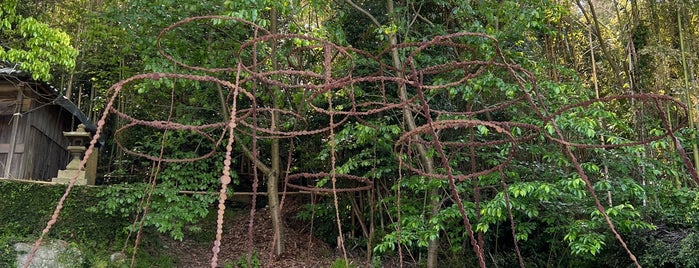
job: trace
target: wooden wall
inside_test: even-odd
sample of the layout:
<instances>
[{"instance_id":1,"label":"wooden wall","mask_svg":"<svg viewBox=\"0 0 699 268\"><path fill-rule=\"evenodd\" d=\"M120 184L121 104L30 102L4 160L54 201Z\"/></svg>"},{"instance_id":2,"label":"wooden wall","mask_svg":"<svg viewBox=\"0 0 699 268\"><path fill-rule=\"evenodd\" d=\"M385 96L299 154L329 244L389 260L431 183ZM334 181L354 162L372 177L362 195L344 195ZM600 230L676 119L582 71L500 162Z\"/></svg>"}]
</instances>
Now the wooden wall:
<instances>
[{"instance_id":1,"label":"wooden wall","mask_svg":"<svg viewBox=\"0 0 699 268\"><path fill-rule=\"evenodd\" d=\"M27 145L32 149L27 151L25 155L26 169L28 177L37 180L49 180L57 175L59 169L65 168L69 161L69 154L66 149L69 141L63 135L62 131L71 131L71 127L73 123L72 116L57 106L52 105L50 106L43 106L33 111L29 123Z\"/></svg>"},{"instance_id":2,"label":"wooden wall","mask_svg":"<svg viewBox=\"0 0 699 268\"><path fill-rule=\"evenodd\" d=\"M12 84L0 84L0 177L5 176L5 167L12 145L12 136L14 125L14 119L18 119L15 151L11 165L9 178L43 180L47 181L56 176L59 169L64 168L70 158L66 148L68 142L61 132L71 130L74 123L73 116L56 105L46 104L45 100L37 101L38 96L30 90L25 90L21 98L17 97L17 88ZM20 98L22 103L21 116L12 116L17 108L17 102Z\"/></svg>"},{"instance_id":3,"label":"wooden wall","mask_svg":"<svg viewBox=\"0 0 699 268\"><path fill-rule=\"evenodd\" d=\"M56 176L59 170L65 168L70 160L70 155L66 149L68 145L68 139L62 135L64 131L74 131L81 122L68 111L52 101L59 97L47 84L33 82L29 83L21 82L17 79L4 79L0 76L0 178L5 177L5 172L12 145L15 144L15 148L7 178L49 181ZM96 176L97 153L95 153L86 166L87 175L93 183ZM21 112L20 116L13 115L18 111L18 107ZM13 133L16 133L14 142L12 139Z\"/></svg>"},{"instance_id":4,"label":"wooden wall","mask_svg":"<svg viewBox=\"0 0 699 268\"><path fill-rule=\"evenodd\" d=\"M18 91L14 84L6 83L0 83L0 177L4 176L7 165L7 161L10 156L9 152L12 150L12 145L15 145L10 168L10 173L8 177L13 178L20 179L24 177L23 166L25 153L27 152L26 141L26 128L28 120L28 116L13 116L17 109L17 105L18 101L23 104L21 108L22 112L28 111L31 105L31 99L18 98ZM12 135L16 125L16 132L15 141L12 140Z\"/></svg>"}]
</instances>

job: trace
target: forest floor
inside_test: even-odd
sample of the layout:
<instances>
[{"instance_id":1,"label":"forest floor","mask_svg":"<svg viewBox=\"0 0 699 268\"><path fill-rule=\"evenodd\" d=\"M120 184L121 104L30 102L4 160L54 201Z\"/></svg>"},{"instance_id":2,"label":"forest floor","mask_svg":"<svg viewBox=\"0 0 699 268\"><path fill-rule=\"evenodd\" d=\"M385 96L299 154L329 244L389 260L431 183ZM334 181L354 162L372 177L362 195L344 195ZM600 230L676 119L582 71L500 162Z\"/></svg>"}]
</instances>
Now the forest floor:
<instances>
[{"instance_id":1,"label":"forest floor","mask_svg":"<svg viewBox=\"0 0 699 268\"><path fill-rule=\"evenodd\" d=\"M342 251L337 250L319 239L309 234L310 224L296 219L296 213L302 209L300 203L291 201L284 205L283 215L286 226L285 241L286 252L279 256L272 256L272 244L273 232L271 220L267 209L263 208L256 210L254 221L253 256L252 267L331 267L333 262L343 260ZM246 257L249 251L248 240L249 210L227 210L225 219L221 244L218 260L218 267L245 267ZM207 224L214 227L207 227L201 234L205 239L191 235L182 241L178 241L163 237L164 246L171 257L177 260L177 267L210 267L211 263L213 241L215 237L215 216L209 217L201 224ZM364 257L349 253L348 259L352 267L368 267ZM210 228L214 230L214 234L204 232L211 232Z\"/></svg>"}]
</instances>

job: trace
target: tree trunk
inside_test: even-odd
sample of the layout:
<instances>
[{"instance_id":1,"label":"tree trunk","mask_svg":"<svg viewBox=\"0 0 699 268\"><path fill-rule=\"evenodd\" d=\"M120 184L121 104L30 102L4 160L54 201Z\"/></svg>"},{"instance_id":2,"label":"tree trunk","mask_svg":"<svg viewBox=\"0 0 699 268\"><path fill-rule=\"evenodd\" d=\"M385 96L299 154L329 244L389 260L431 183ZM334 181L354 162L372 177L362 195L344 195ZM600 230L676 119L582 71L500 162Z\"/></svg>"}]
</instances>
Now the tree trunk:
<instances>
[{"instance_id":1,"label":"tree trunk","mask_svg":"<svg viewBox=\"0 0 699 268\"><path fill-rule=\"evenodd\" d=\"M603 55L609 64L614 74L613 74L616 79L617 85L621 88L623 88L625 81L624 77L625 72L621 69L612 55L606 42L602 35L601 30L597 16L595 11L594 6L591 0L587 0L588 5L590 9L590 17L587 13L579 1L575 1L584 16L588 22L598 40Z\"/></svg>"},{"instance_id":2,"label":"tree trunk","mask_svg":"<svg viewBox=\"0 0 699 268\"><path fill-rule=\"evenodd\" d=\"M266 174L267 182L268 202L274 233L274 250L277 255L284 253L284 229L281 215L278 191L279 178L281 173L281 164L280 144L278 138L271 139L271 146L270 150L271 156L271 172ZM279 108L279 101L276 92L271 89L271 99L273 108L272 117L270 128L272 131L276 131L277 125L277 121L280 117ZM271 20L270 29L272 34L278 33L278 18L277 9L273 7L270 14ZM278 64L276 57L272 57L272 63L274 70L278 70ZM276 42L272 41L272 55L276 54Z\"/></svg>"},{"instance_id":3,"label":"tree trunk","mask_svg":"<svg viewBox=\"0 0 699 268\"><path fill-rule=\"evenodd\" d=\"M255 168L264 174L266 181L267 187L268 207L272 223L274 252L277 256L285 252L284 240L284 225L281 215L281 211L279 195L279 180L281 172L281 164L280 141L277 137L270 140L270 154L271 162L268 166L249 148L245 144L237 143L240 147L246 157L253 163ZM281 115L278 111L280 107L275 87L269 84L266 93L271 96L270 100L273 110L271 114L270 130L276 131L278 126L278 121ZM273 35L278 32L277 23L278 23L276 7L271 9L270 14L271 20L270 27L270 31ZM275 57L272 57L272 69L278 70L278 63ZM276 43L273 39L271 43L272 47L271 55L276 54ZM224 102L222 92L219 92L219 96ZM241 140L237 136L235 140Z\"/></svg>"},{"instance_id":4,"label":"tree trunk","mask_svg":"<svg viewBox=\"0 0 699 268\"><path fill-rule=\"evenodd\" d=\"M396 47L397 43L397 38L395 33L389 34L390 45L395 47L391 51L393 66L397 71L397 77L404 77L404 73L402 71L403 67ZM437 267L437 260L439 245L439 238L428 241L427 267L432 268ZM426 172L430 174L434 174L434 165L433 160L428 156L426 148L421 145L417 145L417 148L420 160ZM440 200L431 197L440 196L440 192L438 188L430 189L429 199L430 198L431 213L430 217L434 217L439 213L440 207ZM407 124L409 132L417 128L412 113L407 106L402 109L403 117ZM408 93L405 85L401 84L398 89L401 102L408 100ZM387 0L387 5L388 13L392 15L394 13L393 0Z\"/></svg>"}]
</instances>

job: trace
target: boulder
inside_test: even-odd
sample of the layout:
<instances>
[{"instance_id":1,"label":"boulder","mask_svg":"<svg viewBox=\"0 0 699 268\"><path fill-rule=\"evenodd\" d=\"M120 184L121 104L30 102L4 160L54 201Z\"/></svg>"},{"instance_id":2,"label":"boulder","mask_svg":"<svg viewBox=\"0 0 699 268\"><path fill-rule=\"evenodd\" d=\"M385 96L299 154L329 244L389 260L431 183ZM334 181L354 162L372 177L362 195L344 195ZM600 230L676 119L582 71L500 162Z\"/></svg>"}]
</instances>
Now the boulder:
<instances>
[{"instance_id":1,"label":"boulder","mask_svg":"<svg viewBox=\"0 0 699 268\"><path fill-rule=\"evenodd\" d=\"M81 252L75 247L64 241L60 240L50 240L43 243L34 256L29 268L73 268L82 267L83 260ZM33 247L34 243L15 243L14 248L17 253L17 267L20 268L24 267L28 257L29 253Z\"/></svg>"}]
</instances>

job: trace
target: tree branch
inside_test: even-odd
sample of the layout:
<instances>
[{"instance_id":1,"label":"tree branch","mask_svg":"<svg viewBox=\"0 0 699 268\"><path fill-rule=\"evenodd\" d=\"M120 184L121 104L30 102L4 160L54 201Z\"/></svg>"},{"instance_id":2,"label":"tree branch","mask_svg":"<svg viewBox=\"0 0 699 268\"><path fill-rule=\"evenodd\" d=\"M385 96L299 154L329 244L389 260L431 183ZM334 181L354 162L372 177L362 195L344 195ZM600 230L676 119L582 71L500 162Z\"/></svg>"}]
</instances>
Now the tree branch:
<instances>
[{"instance_id":1,"label":"tree branch","mask_svg":"<svg viewBox=\"0 0 699 268\"><path fill-rule=\"evenodd\" d=\"M416 14L417 18L418 18L427 23L429 26L434 27L434 23L429 20L423 16L418 13Z\"/></svg>"},{"instance_id":2,"label":"tree branch","mask_svg":"<svg viewBox=\"0 0 699 268\"><path fill-rule=\"evenodd\" d=\"M240 147L244 154L247 158L254 162L255 166L261 170L265 175L268 175L272 173L272 172L271 168L266 165L261 161L257 158L255 158L249 148L243 144L239 142L236 142ZM240 140L239 136L234 134L235 140Z\"/></svg>"},{"instance_id":3,"label":"tree branch","mask_svg":"<svg viewBox=\"0 0 699 268\"><path fill-rule=\"evenodd\" d=\"M366 10L356 4L351 0L345 0L345 2L346 2L359 11L363 13L369 17L369 18L374 24L375 25L380 28L382 26L374 16Z\"/></svg>"},{"instance_id":4,"label":"tree branch","mask_svg":"<svg viewBox=\"0 0 699 268\"><path fill-rule=\"evenodd\" d=\"M418 18L429 25L430 27L434 27L434 23L433 23L429 20L420 14L420 13L423 6L422 2L416 11L415 7L413 3L410 3L411 7L415 13L415 16L411 22L408 28L409 28L412 26L416 19L418 19Z\"/></svg>"}]
</instances>

